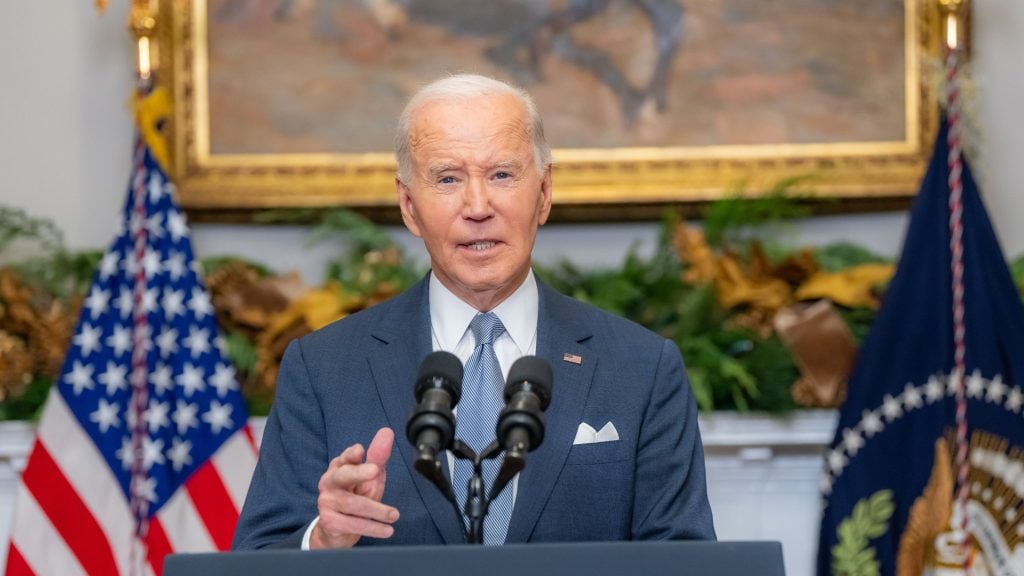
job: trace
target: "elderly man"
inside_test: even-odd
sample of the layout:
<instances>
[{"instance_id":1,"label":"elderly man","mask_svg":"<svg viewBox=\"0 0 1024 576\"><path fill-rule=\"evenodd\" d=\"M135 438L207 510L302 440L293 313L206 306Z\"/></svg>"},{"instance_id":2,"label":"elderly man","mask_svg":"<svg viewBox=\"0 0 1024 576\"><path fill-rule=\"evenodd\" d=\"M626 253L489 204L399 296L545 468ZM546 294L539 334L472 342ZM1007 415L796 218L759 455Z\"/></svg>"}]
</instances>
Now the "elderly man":
<instances>
[{"instance_id":1,"label":"elderly man","mask_svg":"<svg viewBox=\"0 0 1024 576\"><path fill-rule=\"evenodd\" d=\"M321 548L387 544L439 544L464 542L464 522L439 491L412 468L417 452L406 440L395 440L415 404L413 388L419 362L433 350L453 351L466 365L462 400L458 405L456 436L481 431L493 438L496 414L492 405L513 362L522 355L538 355L553 366L554 386L543 444L529 456L528 465L492 504L484 532L485 543L541 541L711 538L715 536L706 491L704 464L695 404L677 346L635 324L558 294L535 279L529 264L537 230L549 217L552 190L551 155L535 105L527 93L501 82L476 75L455 75L430 84L412 98L399 120L397 192L403 220L410 231L422 239L431 259L431 274L402 295L333 324L289 345L281 366L276 399L267 424L259 460L235 536L234 548L288 547ZM458 495L470 470L448 457L445 468Z\"/></svg>"}]
</instances>

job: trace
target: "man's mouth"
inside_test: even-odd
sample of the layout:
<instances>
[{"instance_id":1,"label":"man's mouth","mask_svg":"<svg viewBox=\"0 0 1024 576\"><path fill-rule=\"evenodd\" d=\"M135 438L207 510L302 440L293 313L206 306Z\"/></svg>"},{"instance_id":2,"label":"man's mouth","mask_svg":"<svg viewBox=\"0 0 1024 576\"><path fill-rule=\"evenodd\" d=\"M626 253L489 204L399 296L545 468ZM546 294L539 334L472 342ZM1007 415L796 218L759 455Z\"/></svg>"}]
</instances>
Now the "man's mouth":
<instances>
[{"instance_id":1,"label":"man's mouth","mask_svg":"<svg viewBox=\"0 0 1024 576\"><path fill-rule=\"evenodd\" d=\"M494 247L497 243L492 240L482 240L464 244L466 248L477 251L483 251Z\"/></svg>"}]
</instances>

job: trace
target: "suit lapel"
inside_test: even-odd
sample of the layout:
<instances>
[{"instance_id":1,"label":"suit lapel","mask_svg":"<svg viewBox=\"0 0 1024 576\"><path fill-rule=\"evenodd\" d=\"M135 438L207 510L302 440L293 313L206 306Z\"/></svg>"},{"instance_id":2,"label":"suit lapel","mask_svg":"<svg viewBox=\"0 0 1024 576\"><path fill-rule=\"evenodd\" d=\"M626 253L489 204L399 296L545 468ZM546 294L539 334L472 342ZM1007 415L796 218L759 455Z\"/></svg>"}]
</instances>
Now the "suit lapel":
<instances>
[{"instance_id":1,"label":"suit lapel","mask_svg":"<svg viewBox=\"0 0 1024 576\"><path fill-rule=\"evenodd\" d=\"M526 467L520 476L515 505L506 539L506 543L527 542L561 472L575 437L598 359L583 343L593 335L571 312L567 299L538 281L540 295L536 355L545 359L552 365L554 377L551 403L545 414L546 433L542 446L528 456ZM563 360L566 353L582 357L582 362L577 364Z\"/></svg>"},{"instance_id":2,"label":"suit lapel","mask_svg":"<svg viewBox=\"0 0 1024 576\"><path fill-rule=\"evenodd\" d=\"M413 466L415 455L412 447L405 437L406 421L415 404L413 389L419 362L432 351L431 332L428 297L429 282L425 279L397 298L394 306L373 329L371 334L380 344L368 357L371 371L390 426L397 433L395 442L402 465L407 467L421 499L446 543L452 544L465 542L460 527L461 520L457 518L452 507L436 487L417 473Z\"/></svg>"}]
</instances>

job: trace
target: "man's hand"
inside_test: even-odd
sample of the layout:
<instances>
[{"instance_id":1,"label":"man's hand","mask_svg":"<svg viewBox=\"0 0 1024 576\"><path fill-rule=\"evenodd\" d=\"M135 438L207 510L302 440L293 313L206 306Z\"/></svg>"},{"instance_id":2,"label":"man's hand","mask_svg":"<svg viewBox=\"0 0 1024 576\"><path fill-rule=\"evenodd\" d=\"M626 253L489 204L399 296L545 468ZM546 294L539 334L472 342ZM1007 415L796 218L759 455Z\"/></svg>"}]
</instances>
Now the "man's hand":
<instances>
[{"instance_id":1,"label":"man's hand","mask_svg":"<svg viewBox=\"0 0 1024 576\"><path fill-rule=\"evenodd\" d=\"M351 547L363 536L388 539L394 532L392 525L399 517L398 510L381 502L385 487L387 462L390 457L394 441L394 432L389 428L382 428L376 434L367 450L360 444L351 445L339 456L333 459L319 481L318 509L320 518L310 537L310 549Z\"/></svg>"}]
</instances>

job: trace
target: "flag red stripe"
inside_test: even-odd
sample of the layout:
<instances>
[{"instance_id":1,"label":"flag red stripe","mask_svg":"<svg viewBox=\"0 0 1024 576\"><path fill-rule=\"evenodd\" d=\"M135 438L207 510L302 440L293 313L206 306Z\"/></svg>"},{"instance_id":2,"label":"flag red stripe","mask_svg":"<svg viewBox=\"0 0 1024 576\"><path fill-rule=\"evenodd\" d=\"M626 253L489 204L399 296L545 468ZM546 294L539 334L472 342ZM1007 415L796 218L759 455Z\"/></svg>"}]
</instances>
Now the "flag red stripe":
<instances>
[{"instance_id":1,"label":"flag red stripe","mask_svg":"<svg viewBox=\"0 0 1024 576\"><path fill-rule=\"evenodd\" d=\"M149 522L149 527L147 535L147 560L155 574L162 575L162 570L163 562L166 556L174 552L161 523L158 516L153 516Z\"/></svg>"},{"instance_id":2,"label":"flag red stripe","mask_svg":"<svg viewBox=\"0 0 1024 576\"><path fill-rule=\"evenodd\" d=\"M212 461L208 460L196 470L185 486L201 518L218 550L229 550L238 518L238 512L235 508L232 500L218 473L212 465Z\"/></svg>"},{"instance_id":3,"label":"flag red stripe","mask_svg":"<svg viewBox=\"0 0 1024 576\"><path fill-rule=\"evenodd\" d=\"M9 548L7 559L7 564L5 573L9 576L34 576L34 573L20 553L17 547L12 543Z\"/></svg>"},{"instance_id":4,"label":"flag red stripe","mask_svg":"<svg viewBox=\"0 0 1024 576\"><path fill-rule=\"evenodd\" d=\"M259 449L250 425L246 424L243 429L243 430L254 452L258 455Z\"/></svg>"},{"instance_id":5,"label":"flag red stripe","mask_svg":"<svg viewBox=\"0 0 1024 576\"><path fill-rule=\"evenodd\" d=\"M32 493L39 505L87 573L92 574L118 574L118 568L106 536L94 517L52 458L43 443L37 441L31 453L22 478L25 487Z\"/></svg>"}]
</instances>

